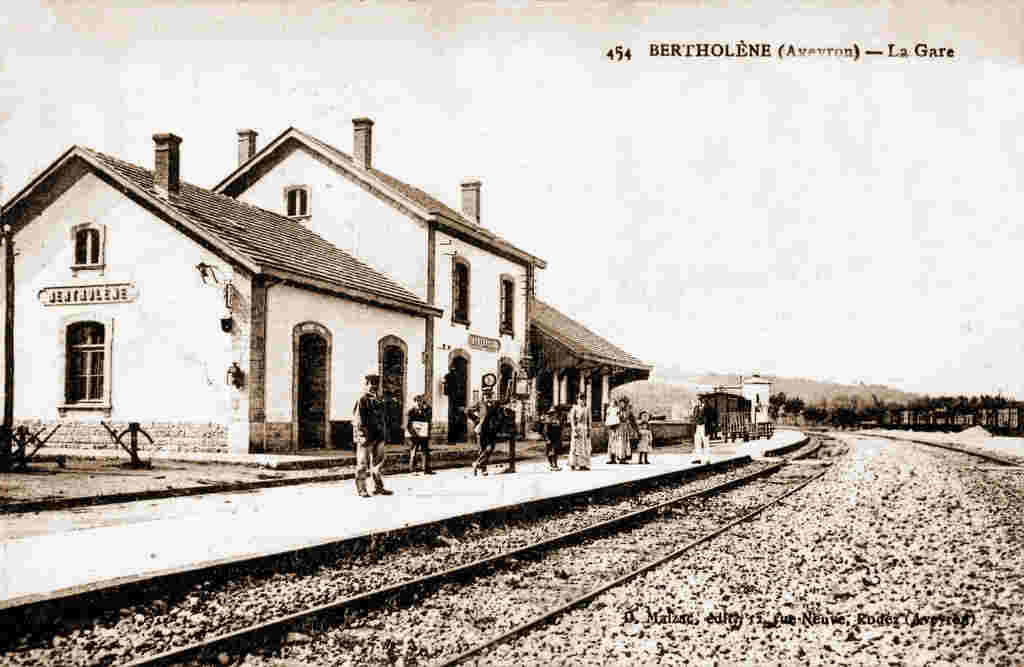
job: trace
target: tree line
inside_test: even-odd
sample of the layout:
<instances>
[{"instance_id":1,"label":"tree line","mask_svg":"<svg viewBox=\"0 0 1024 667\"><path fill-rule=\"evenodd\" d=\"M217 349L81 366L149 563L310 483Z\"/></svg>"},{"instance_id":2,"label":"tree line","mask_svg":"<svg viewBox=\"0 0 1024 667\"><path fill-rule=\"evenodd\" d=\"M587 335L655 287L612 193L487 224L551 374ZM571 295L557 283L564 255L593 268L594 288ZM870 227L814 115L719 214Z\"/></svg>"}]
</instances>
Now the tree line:
<instances>
[{"instance_id":1,"label":"tree line","mask_svg":"<svg viewBox=\"0 0 1024 667\"><path fill-rule=\"evenodd\" d=\"M902 402L885 401L872 394L870 402L857 395L839 395L809 404L798 396L787 396L784 391L770 395L769 412L772 419L787 418L803 418L806 422L819 424L826 423L839 427L854 426L867 422L882 423L894 412L908 409L917 412L942 412L948 415L974 415L983 410L992 410L1013 406L1015 402L1000 395L918 396Z\"/></svg>"}]
</instances>

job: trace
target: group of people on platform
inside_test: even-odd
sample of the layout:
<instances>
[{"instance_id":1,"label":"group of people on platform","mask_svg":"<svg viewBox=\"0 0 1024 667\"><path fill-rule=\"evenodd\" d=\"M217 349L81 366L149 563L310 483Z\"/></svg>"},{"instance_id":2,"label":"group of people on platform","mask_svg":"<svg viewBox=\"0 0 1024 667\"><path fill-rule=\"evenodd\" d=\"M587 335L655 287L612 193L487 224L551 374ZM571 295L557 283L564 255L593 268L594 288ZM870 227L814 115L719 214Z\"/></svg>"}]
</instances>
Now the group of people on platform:
<instances>
[{"instance_id":1,"label":"group of people on platform","mask_svg":"<svg viewBox=\"0 0 1024 667\"><path fill-rule=\"evenodd\" d=\"M378 394L379 375L371 373L365 376L366 389L353 408L353 435L356 446L355 488L360 497L372 497L367 485L367 476L373 481L372 495L392 495L392 491L385 489L381 472L384 462L380 449L387 436L387 405ZM570 430L568 464L571 470L590 470L592 453L592 417L585 393L579 393L576 404L568 408L561 406L553 407L538 421L546 441L546 455L551 471L562 470L558 463L559 452L566 425ZM608 432L608 464L629 464L634 453L638 454L638 463L649 464L653 443L649 412L641 411L637 415L627 397L621 397L607 406L604 422ZM473 465L474 475L487 475L488 463L498 441L503 435L509 438L509 459L504 473L515 472L516 411L506 403L496 400L491 393L485 393L484 401L466 410L471 435L479 441L480 452ZM432 415L431 406L424 395L417 395L409 412L406 428L410 438L410 472L416 473L422 464L422 474L432 475L429 446Z\"/></svg>"},{"instance_id":2,"label":"group of people on platform","mask_svg":"<svg viewBox=\"0 0 1024 667\"><path fill-rule=\"evenodd\" d=\"M581 393L577 398L577 403L570 408L567 415L563 416L565 411L555 406L543 416L541 423L547 443L546 453L551 470L560 470L557 459L566 420L570 429L570 443L568 461L571 470L589 470L592 453L591 433L592 419L585 394ZM639 463L650 464L649 455L654 448L649 413L643 410L637 415L627 398L623 397L608 405L604 423L608 427L608 464L627 464L632 462L632 453L637 452Z\"/></svg>"}]
</instances>

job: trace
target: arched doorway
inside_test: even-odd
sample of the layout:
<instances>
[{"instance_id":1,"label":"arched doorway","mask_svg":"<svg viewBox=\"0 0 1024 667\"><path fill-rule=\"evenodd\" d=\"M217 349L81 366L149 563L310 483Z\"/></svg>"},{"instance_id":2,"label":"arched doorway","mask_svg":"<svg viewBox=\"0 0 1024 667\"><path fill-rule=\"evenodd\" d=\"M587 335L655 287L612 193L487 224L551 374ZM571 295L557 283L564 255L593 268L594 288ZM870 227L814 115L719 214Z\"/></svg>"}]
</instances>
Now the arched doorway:
<instances>
[{"instance_id":1,"label":"arched doorway","mask_svg":"<svg viewBox=\"0 0 1024 667\"><path fill-rule=\"evenodd\" d=\"M319 333L306 333L299 336L297 399L298 443L299 448L322 448L327 447L328 360L328 342Z\"/></svg>"},{"instance_id":2,"label":"arched doorway","mask_svg":"<svg viewBox=\"0 0 1024 667\"><path fill-rule=\"evenodd\" d=\"M400 338L388 336L379 341L379 357L381 381L381 395L385 403L388 430L386 442L390 444L401 444L404 440L403 422L406 388L406 345Z\"/></svg>"},{"instance_id":3,"label":"arched doorway","mask_svg":"<svg viewBox=\"0 0 1024 667\"><path fill-rule=\"evenodd\" d=\"M465 441L467 437L467 420L465 412L468 403L469 377L469 360L465 353L460 351L454 351L449 360L449 372L446 378L446 385L448 400L448 441L452 443Z\"/></svg>"}]
</instances>

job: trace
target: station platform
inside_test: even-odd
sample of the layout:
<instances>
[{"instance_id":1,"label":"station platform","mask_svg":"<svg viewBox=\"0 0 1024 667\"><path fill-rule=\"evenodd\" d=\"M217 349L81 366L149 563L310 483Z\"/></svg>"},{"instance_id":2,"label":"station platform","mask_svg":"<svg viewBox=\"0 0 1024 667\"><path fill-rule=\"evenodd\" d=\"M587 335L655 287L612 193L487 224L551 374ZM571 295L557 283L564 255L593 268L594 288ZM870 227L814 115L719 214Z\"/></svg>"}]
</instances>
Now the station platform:
<instances>
[{"instance_id":1,"label":"station platform","mask_svg":"<svg viewBox=\"0 0 1024 667\"><path fill-rule=\"evenodd\" d=\"M33 514L8 515L3 518L0 582L0 609L67 596L154 576L273 554L450 519L459 516L620 484L730 460L763 456L764 452L793 445L806 437L798 431L779 431L769 440L725 444L712 448L710 458L697 467L692 452L653 452L650 465L608 465L604 455L593 456L591 471L570 471L561 456L562 472L549 471L545 460L520 461L514 474L493 474L504 466L492 465L490 477L474 477L470 468L443 470L432 476L390 475L384 479L393 496L356 497L352 481L280 487L247 492L171 498Z\"/></svg>"}]
</instances>

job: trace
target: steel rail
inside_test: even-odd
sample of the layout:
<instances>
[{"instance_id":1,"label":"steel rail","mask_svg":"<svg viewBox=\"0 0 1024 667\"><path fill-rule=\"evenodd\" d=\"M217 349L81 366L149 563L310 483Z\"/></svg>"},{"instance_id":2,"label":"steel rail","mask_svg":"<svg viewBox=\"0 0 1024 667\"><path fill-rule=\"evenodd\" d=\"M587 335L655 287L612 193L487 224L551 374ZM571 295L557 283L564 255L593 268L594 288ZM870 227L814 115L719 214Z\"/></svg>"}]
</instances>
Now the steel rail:
<instances>
[{"instance_id":1,"label":"steel rail","mask_svg":"<svg viewBox=\"0 0 1024 667\"><path fill-rule=\"evenodd\" d=\"M455 525L478 520L518 513L530 514L533 510L592 496L598 497L622 495L630 489L657 487L662 484L752 463L751 457L745 456L736 459L721 461L699 468L674 469L644 478L622 481L591 488L484 509L461 515L409 525L378 533L327 539L278 551L248 554L75 586L39 595L32 595L0 601L0 652L7 649L4 639L24 633L24 628L41 628L66 615L66 609L74 607L79 616L91 615L98 616L104 612L134 605L158 592L192 587L196 583L212 580L229 580L240 570L264 571L278 564L289 568L298 560L316 562L331 558L332 552L379 538L397 539L442 525Z\"/></svg>"},{"instance_id":2,"label":"steel rail","mask_svg":"<svg viewBox=\"0 0 1024 667\"><path fill-rule=\"evenodd\" d=\"M1022 463L1006 459L993 455L976 451L964 449L956 446L944 443L932 442L908 438L902 438L879 434L867 434L855 433L850 435L854 437L867 438L883 438L899 442L908 442L945 449L951 451L984 459L1004 466L1021 467Z\"/></svg>"},{"instance_id":3,"label":"steel rail","mask_svg":"<svg viewBox=\"0 0 1024 667\"><path fill-rule=\"evenodd\" d=\"M655 516L666 508L698 498L717 494L778 471L788 463L786 459L758 471L709 488L691 493L524 546L411 580L394 584L283 616L127 663L123 667L154 667L158 665L172 665L218 651L266 640L268 634L282 634L299 623L326 616L342 614L349 610L358 609L376 600L393 598L451 579L464 577L477 571L532 552L542 551L651 516ZM808 445L804 451L795 452L792 458L806 456L820 448L820 442L815 446Z\"/></svg>"},{"instance_id":4,"label":"steel rail","mask_svg":"<svg viewBox=\"0 0 1024 667\"><path fill-rule=\"evenodd\" d=\"M820 472L811 476L792 489L745 515L721 527L694 540L667 555L645 564L609 583L591 591L553 610L546 612L503 634L480 644L453 658L437 663L436 667L449 667L460 664L495 646L505 643L534 628L545 624L608 591L621 585L658 566L678 558L693 549L721 535L736 526L750 520L769 508L805 487L825 474L830 469L826 468Z\"/></svg>"}]
</instances>

